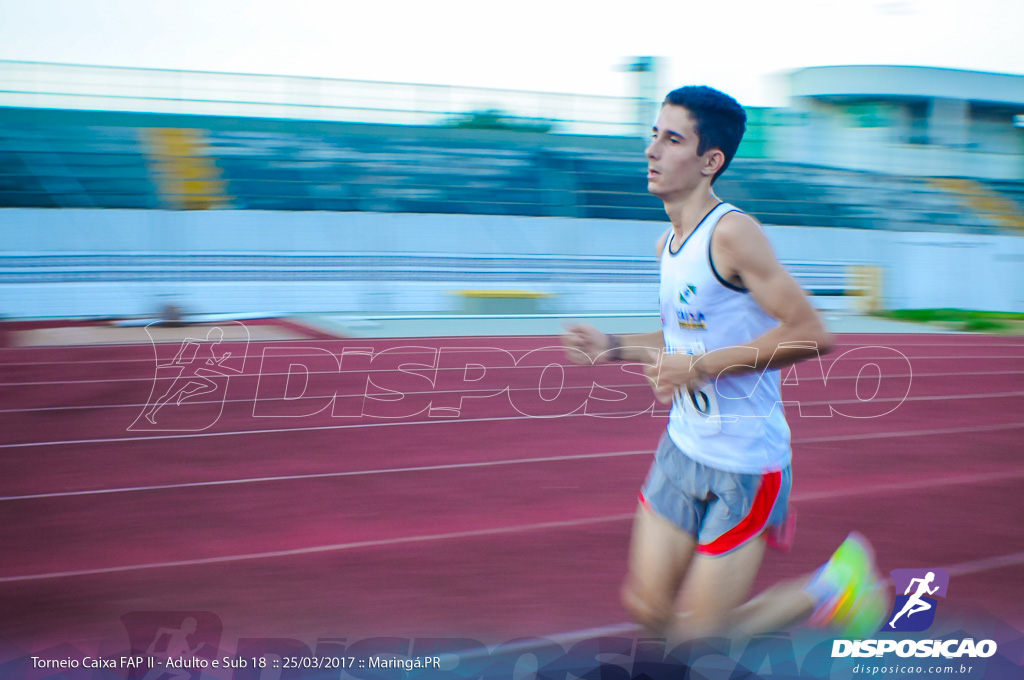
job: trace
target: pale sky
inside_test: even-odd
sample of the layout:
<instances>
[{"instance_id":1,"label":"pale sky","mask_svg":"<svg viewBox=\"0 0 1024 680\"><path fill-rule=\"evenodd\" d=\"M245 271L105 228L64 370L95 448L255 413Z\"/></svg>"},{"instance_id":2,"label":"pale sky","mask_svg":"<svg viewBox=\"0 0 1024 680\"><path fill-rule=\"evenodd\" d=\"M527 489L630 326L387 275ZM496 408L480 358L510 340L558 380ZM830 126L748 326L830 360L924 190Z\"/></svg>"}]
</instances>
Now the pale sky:
<instances>
[{"instance_id":1,"label":"pale sky","mask_svg":"<svg viewBox=\"0 0 1024 680\"><path fill-rule=\"evenodd\" d=\"M454 0L351 2L343 0L0 0L0 59L10 60L310 76L478 86L624 96L632 94L621 66L634 55L662 56L661 86L664 91L683 84L708 84L728 92L747 105L782 105L785 92L779 73L802 67L841 64L889 64L946 67L1024 75L1024 0L717 0L642 3L564 0L496 2Z\"/></svg>"}]
</instances>

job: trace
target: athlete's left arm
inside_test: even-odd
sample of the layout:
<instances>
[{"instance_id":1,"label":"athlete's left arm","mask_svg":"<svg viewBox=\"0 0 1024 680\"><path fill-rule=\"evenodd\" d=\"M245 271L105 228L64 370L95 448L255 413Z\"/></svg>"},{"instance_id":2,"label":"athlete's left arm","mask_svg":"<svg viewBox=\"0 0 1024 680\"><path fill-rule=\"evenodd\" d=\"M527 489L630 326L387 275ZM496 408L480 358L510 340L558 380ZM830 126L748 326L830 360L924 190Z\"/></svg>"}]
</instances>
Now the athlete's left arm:
<instances>
[{"instance_id":1,"label":"athlete's left arm","mask_svg":"<svg viewBox=\"0 0 1024 680\"><path fill-rule=\"evenodd\" d=\"M832 340L820 317L799 285L776 258L767 237L759 224L743 213L733 212L723 216L713 234L712 255L718 274L734 285L745 288L760 307L780 323L777 327L743 346L723 348L706 354L691 364L687 356L666 357L663 361L659 383L662 390L669 386L694 388L720 375L777 369L831 351Z\"/></svg>"},{"instance_id":2,"label":"athlete's left arm","mask_svg":"<svg viewBox=\"0 0 1024 680\"><path fill-rule=\"evenodd\" d=\"M795 279L788 273L777 259L762 227L749 216L739 212L732 212L723 217L714 232L713 257L720 274L735 285L745 288L760 307L780 323L777 327L744 347L722 349L707 357L708 364L704 370L712 376L724 373L777 369L830 351L833 341L822 320Z\"/></svg>"}]
</instances>

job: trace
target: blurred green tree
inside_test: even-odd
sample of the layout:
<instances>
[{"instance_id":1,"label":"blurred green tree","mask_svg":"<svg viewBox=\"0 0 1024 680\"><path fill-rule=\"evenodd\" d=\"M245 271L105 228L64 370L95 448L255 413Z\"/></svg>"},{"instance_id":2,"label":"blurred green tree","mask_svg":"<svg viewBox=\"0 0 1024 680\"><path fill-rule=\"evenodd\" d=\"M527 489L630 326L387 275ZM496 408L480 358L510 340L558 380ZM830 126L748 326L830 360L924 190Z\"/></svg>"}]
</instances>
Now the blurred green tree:
<instances>
[{"instance_id":1,"label":"blurred green tree","mask_svg":"<svg viewBox=\"0 0 1024 680\"><path fill-rule=\"evenodd\" d=\"M515 116L498 109L478 109L454 116L445 122L446 126L464 129L488 129L546 133L552 131L554 124L551 120L530 118Z\"/></svg>"}]
</instances>

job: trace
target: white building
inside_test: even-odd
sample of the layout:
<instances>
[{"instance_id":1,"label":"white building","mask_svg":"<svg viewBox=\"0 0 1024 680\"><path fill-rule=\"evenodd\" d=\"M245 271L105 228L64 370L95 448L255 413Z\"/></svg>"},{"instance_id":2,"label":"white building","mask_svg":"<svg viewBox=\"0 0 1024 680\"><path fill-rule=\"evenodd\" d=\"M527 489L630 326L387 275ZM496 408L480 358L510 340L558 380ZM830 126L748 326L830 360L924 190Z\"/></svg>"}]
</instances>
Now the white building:
<instances>
[{"instance_id":1,"label":"white building","mask_svg":"<svg viewBox=\"0 0 1024 680\"><path fill-rule=\"evenodd\" d=\"M1024 81L1024 76L910 66L832 66L801 69L788 75L792 103L776 131L771 155L777 159L796 163L924 177L965 177L994 180L1024 180Z\"/></svg>"}]
</instances>

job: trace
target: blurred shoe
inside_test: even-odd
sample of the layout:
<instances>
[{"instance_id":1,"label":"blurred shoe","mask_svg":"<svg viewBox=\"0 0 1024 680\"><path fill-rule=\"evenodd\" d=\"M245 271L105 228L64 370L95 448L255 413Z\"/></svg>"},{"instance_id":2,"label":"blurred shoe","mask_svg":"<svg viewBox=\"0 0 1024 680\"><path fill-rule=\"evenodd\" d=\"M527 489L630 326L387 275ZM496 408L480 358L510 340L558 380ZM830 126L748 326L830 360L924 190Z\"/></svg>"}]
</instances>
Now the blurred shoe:
<instances>
[{"instance_id":1,"label":"blurred shoe","mask_svg":"<svg viewBox=\"0 0 1024 680\"><path fill-rule=\"evenodd\" d=\"M832 556L812 577L806 590L817 603L810 620L812 626L821 627L830 626L846 638L861 639L878 631L881 627L888 612L888 597L886 584L876 573L873 550L865 537L855 532L849 535Z\"/></svg>"}]
</instances>

